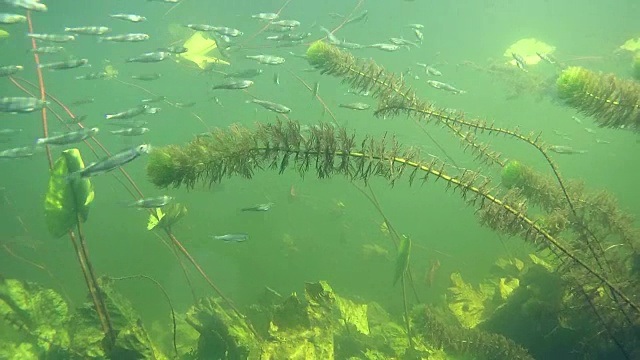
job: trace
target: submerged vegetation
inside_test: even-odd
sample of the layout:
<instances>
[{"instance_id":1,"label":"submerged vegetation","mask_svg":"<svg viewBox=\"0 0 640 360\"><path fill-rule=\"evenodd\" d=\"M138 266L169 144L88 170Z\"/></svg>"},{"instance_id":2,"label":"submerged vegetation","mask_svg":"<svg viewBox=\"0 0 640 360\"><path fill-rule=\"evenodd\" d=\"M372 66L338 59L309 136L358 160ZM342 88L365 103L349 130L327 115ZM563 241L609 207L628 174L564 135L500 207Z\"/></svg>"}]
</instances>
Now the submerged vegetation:
<instances>
[{"instance_id":1,"label":"submerged vegetation","mask_svg":"<svg viewBox=\"0 0 640 360\"><path fill-rule=\"evenodd\" d=\"M90 261L84 229L91 221L89 214L96 193L88 177L73 177L86 167L78 149L68 149L55 160L47 147L51 171L44 203L47 229L54 238L69 236L88 290L87 303L73 304L65 293L35 283L0 276L0 359L273 359L338 359L359 360L471 358L491 360L575 358L576 354L605 359L640 359L640 230L608 191L591 189L580 180L565 178L549 152L555 148L538 132L495 125L494 121L436 105L414 90L403 74L394 74L370 59L359 58L337 46L351 44L326 31L328 41L310 42L304 57L317 73L337 78L356 92L369 94L376 103L374 116L387 122L388 132L380 136L354 131L335 122L298 122L287 117L291 110L283 105L253 98L280 110L274 121L214 128L184 144L160 145L148 154L146 177L157 189L213 187L230 178L254 179L258 172L294 173L303 178L329 179L340 176L355 185L379 216L388 248L371 242L359 248L369 257L392 263L387 283L389 295L402 300L402 310L392 316L382 305L351 295L340 296L327 281L319 279L305 283L301 293L281 294L268 287L250 306L238 306L214 282L172 232L176 224L195 213L179 202L146 207L147 229L169 249L186 280L194 302L177 310L164 286L147 275L115 277L97 275ZM450 285L439 304L430 304L419 299L412 265L421 242L401 233L387 217L370 185L378 178L392 186L404 183L418 200L422 187L433 187L454 195L437 201L461 202L474 212L475 221L501 237L527 244L526 253L496 259L488 278L471 281L463 269L447 275ZM555 100L595 119L597 126L638 132L640 125L640 85L634 81L552 61L547 53L536 55L554 65L552 78L530 73L512 52L516 67L497 62L482 70L508 80L517 95L528 91L540 98L553 94ZM421 145L394 135L394 123L403 117L424 126L437 126L461 144L474 169L459 167L447 153L446 161L426 152ZM119 291L120 282L133 279L152 282L159 302L168 316L150 325L144 323L135 303ZM495 150L491 142L496 135L529 148L539 157L538 165ZM117 178L135 198L145 198L121 164L104 170L119 170L126 181ZM214 296L197 294L189 277L194 269L214 292ZM271 202L241 209L253 215L271 210ZM299 251L292 235L286 233L283 242L286 253ZM248 233L213 236L217 240L248 240ZM271 65L281 64L285 58L250 54ZM312 87L294 74L329 112L327 105L318 97L319 83ZM343 25L367 18L367 11L358 16L344 15ZM640 55L636 54L632 67L635 78L640 77ZM440 264L436 258L424 278L427 284ZM339 106L366 111L370 104L352 103ZM207 39L207 54L222 42ZM275 18L280 14L260 13L258 19ZM279 85L280 73L274 73L274 82ZM215 32L236 30L220 26ZM227 90L248 89L226 85ZM461 227L473 217L454 224ZM345 205L336 200L342 214ZM376 43L387 49L400 49Z\"/></svg>"},{"instance_id":2,"label":"submerged vegetation","mask_svg":"<svg viewBox=\"0 0 640 360\"><path fill-rule=\"evenodd\" d=\"M436 122L448 129L475 153L477 161L485 166L502 168L502 191L485 173L455 168L438 159L422 156L416 148L405 147L394 137L358 138L348 130L321 123L306 130L294 121L258 124L254 130L239 125L213 131L210 137L200 137L185 145L160 148L151 155L148 167L149 178L158 187L194 186L199 183L211 185L233 176L251 178L256 171L273 169L281 173L290 167L303 175L312 170L320 178L342 175L351 180L367 183L372 177L381 177L393 184L399 181L424 183L430 179L459 194L468 205L475 208L480 222L503 234L521 237L539 248L539 256L547 258L555 270L545 277L551 279L558 294L567 294L558 298L542 298L539 305L573 309L569 314L557 315L557 321L578 323L582 326L575 341L579 343L597 334L606 334L609 341L587 344L596 353L621 353L630 358L638 355L637 330L640 319L640 308L638 304L639 284L633 280L638 275L638 232L629 216L619 209L610 194L587 190L579 181L567 181L561 178L557 168L547 153L547 147L540 136L496 127L484 120L470 119L462 113L451 113L422 100L398 78L371 61L362 61L326 43L316 42L310 46L307 55L310 63L324 73L340 77L354 88L371 92L379 101L376 115L390 117L405 113L421 121ZM503 134L536 148L550 165L552 176L546 176L517 161L506 161L488 145L479 143L476 138L482 135ZM569 67L559 78L559 95L566 100L575 99L586 86L597 87L595 74ZM635 108L617 115L604 111L604 106L619 106L611 101L594 104L602 95L590 103L594 112L603 111L602 116L616 121L635 122ZM576 85L580 79L593 79L583 85ZM521 288L508 290L519 294ZM562 307L550 302L560 300ZM516 315L524 316L519 308ZM535 334L539 339L547 335ZM533 285L540 279L531 279Z\"/></svg>"}]
</instances>

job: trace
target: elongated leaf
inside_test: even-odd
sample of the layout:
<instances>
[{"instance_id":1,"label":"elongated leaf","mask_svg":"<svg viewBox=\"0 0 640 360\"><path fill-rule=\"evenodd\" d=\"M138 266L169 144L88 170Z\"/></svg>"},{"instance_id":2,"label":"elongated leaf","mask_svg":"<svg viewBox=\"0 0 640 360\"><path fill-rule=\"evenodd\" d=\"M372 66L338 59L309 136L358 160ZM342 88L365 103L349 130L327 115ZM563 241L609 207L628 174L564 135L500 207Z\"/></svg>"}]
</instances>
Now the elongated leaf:
<instances>
[{"instance_id":1,"label":"elongated leaf","mask_svg":"<svg viewBox=\"0 0 640 360\"><path fill-rule=\"evenodd\" d=\"M62 236L75 226L78 220L85 222L88 216L89 206L95 195L90 180L84 178L71 180L67 178L69 174L84 168L84 163L78 149L69 149L62 152L61 156L56 160L50 175L49 183L44 205L46 222L49 231L53 236L58 237Z\"/></svg>"},{"instance_id":2,"label":"elongated leaf","mask_svg":"<svg viewBox=\"0 0 640 360\"><path fill-rule=\"evenodd\" d=\"M411 248L411 241L409 237L403 235L400 241L396 263L394 279L394 286L398 281L406 272L408 267Z\"/></svg>"}]
</instances>

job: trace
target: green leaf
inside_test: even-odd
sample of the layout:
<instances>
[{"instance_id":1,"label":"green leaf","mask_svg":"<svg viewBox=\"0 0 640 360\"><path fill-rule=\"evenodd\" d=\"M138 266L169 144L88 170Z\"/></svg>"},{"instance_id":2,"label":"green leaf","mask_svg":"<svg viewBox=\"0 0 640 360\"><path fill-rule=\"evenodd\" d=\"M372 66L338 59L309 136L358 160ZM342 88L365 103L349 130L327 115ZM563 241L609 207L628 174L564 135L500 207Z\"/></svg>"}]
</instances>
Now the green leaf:
<instances>
[{"instance_id":1,"label":"green leaf","mask_svg":"<svg viewBox=\"0 0 640 360\"><path fill-rule=\"evenodd\" d=\"M403 235L400 241L398 252L398 256L396 260L395 275L393 284L395 285L404 275L408 267L411 248L411 241L408 237Z\"/></svg>"},{"instance_id":2,"label":"green leaf","mask_svg":"<svg viewBox=\"0 0 640 360\"><path fill-rule=\"evenodd\" d=\"M166 229L170 228L187 214L187 208L183 205L178 203L174 203L166 207L164 211L160 209L154 209L150 215L147 226L147 230L152 230L157 228Z\"/></svg>"},{"instance_id":3,"label":"green leaf","mask_svg":"<svg viewBox=\"0 0 640 360\"><path fill-rule=\"evenodd\" d=\"M84 163L78 149L69 149L62 152L61 156L55 161L49 180L48 190L46 195L44 204L46 221L49 232L56 237L62 236L77 224L78 220L84 222L88 218L89 207L95 196L92 185L89 179L68 179L68 175L84 168Z\"/></svg>"}]
</instances>

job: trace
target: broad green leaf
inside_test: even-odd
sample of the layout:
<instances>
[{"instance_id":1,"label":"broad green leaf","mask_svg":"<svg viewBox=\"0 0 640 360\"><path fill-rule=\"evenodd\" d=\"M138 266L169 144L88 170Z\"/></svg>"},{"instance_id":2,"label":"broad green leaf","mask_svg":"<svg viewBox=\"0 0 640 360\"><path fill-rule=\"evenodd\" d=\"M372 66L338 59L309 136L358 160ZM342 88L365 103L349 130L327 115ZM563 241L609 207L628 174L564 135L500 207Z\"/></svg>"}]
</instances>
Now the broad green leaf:
<instances>
[{"instance_id":1,"label":"broad green leaf","mask_svg":"<svg viewBox=\"0 0 640 360\"><path fill-rule=\"evenodd\" d=\"M89 207L95 196L92 185L89 179L80 178L78 179L69 179L68 175L85 167L78 149L69 149L62 152L61 156L55 162L50 177L44 205L45 211L45 217L48 229L51 234L56 237L62 236L75 226L78 220L84 222L88 218Z\"/></svg>"},{"instance_id":2,"label":"broad green leaf","mask_svg":"<svg viewBox=\"0 0 640 360\"><path fill-rule=\"evenodd\" d=\"M411 248L411 241L409 237L403 235L400 241L398 252L398 256L396 260L396 263L394 279L394 285L403 277L408 267Z\"/></svg>"}]
</instances>

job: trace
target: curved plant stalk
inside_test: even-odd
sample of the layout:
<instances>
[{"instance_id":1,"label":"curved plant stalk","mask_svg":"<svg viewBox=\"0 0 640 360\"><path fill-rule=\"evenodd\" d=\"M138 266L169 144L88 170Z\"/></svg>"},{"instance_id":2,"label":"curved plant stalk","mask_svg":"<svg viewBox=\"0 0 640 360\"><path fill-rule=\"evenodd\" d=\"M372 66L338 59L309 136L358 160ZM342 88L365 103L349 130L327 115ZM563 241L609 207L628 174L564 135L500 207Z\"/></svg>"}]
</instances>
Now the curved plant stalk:
<instances>
[{"instance_id":1,"label":"curved plant stalk","mask_svg":"<svg viewBox=\"0 0 640 360\"><path fill-rule=\"evenodd\" d=\"M167 292L164 288L158 281L151 277L146 275L140 274L133 275L118 277L107 277L108 279L113 280L143 279L149 280L162 292L169 305L171 311L172 321L172 332L173 338L172 338L175 357L178 358L177 339L176 341L177 333L177 325L174 307L169 296Z\"/></svg>"},{"instance_id":2,"label":"curved plant stalk","mask_svg":"<svg viewBox=\"0 0 640 360\"><path fill-rule=\"evenodd\" d=\"M541 225L525 214L525 203L513 192L506 193L502 199L494 194L488 179L473 171L465 170L460 174L452 175L448 173L446 164L436 159L423 160L414 149L404 150L394 138L389 142L386 136L380 140L366 138L357 147L354 134L348 134L345 128L335 129L332 125L322 124L303 133L298 123L292 121L285 123L261 124L253 131L238 125L231 127L227 130L217 129L207 138L199 138L182 147L173 145L159 148L150 154L147 174L152 183L161 188L186 186L192 189L198 182L211 185L231 176L252 177L254 172L266 168L276 169L281 173L292 165L302 175L313 168L320 179L338 174L345 175L350 179L366 181L373 176L383 177L392 184L407 172L410 185L418 178L424 183L431 177L458 192L468 204L476 207L486 225L513 235L518 235L535 244L555 250L590 276L604 284L636 313L640 315L640 306L627 294L605 276L581 259L569 245L552 235Z\"/></svg>"}]
</instances>

